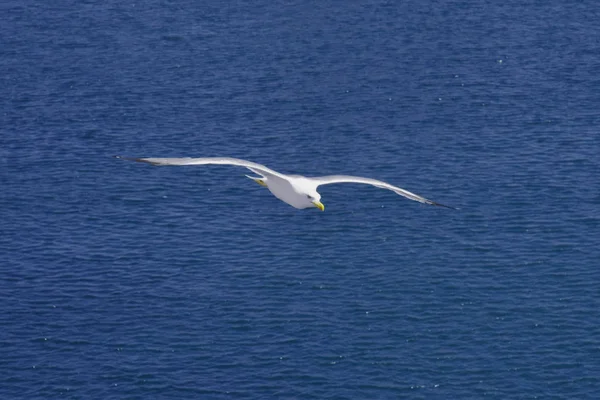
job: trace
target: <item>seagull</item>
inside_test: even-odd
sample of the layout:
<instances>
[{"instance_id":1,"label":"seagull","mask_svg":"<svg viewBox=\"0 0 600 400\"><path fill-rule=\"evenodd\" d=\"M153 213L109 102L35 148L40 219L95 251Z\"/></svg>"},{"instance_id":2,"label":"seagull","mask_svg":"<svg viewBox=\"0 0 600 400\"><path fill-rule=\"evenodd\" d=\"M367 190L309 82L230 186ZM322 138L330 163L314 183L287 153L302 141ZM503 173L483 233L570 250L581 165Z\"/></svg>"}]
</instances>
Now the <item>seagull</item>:
<instances>
[{"instance_id":1,"label":"seagull","mask_svg":"<svg viewBox=\"0 0 600 400\"><path fill-rule=\"evenodd\" d=\"M454 209L454 207L447 206L427 199L416 194L382 181L363 177L340 175L335 175L315 177L307 177L299 175L286 175L260 164L241 159L227 157L185 158L135 158L115 156L115 158L145 163L160 166L178 166L205 165L209 164L241 166L260 176L246 176L262 186L266 187L275 197L297 209L316 208L324 212L325 207L321 201L321 195L317 192L317 188L322 185L338 183L358 183L371 185L379 188L391 190L397 194L421 203Z\"/></svg>"}]
</instances>

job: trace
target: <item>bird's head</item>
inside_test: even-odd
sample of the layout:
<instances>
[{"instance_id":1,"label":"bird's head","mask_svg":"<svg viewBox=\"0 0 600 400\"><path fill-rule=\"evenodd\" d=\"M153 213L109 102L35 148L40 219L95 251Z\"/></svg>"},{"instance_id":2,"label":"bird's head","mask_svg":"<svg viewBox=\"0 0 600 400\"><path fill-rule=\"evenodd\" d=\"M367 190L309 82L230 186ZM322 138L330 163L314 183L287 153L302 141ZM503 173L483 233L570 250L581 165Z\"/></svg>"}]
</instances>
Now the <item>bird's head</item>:
<instances>
[{"instance_id":1,"label":"bird's head","mask_svg":"<svg viewBox=\"0 0 600 400\"><path fill-rule=\"evenodd\" d=\"M324 206L321 202L320 199L321 199L321 195L315 190L308 193L307 192L307 197L308 199L314 206L322 211L324 211L325 207Z\"/></svg>"}]
</instances>

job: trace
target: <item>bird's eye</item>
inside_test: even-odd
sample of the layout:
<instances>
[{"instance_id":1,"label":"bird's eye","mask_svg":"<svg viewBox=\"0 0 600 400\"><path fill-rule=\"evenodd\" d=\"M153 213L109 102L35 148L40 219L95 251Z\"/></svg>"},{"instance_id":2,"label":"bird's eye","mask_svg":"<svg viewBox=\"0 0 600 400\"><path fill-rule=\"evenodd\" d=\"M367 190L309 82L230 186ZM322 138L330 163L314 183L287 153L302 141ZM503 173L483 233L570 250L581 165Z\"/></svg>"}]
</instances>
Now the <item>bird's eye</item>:
<instances>
[{"instance_id":1,"label":"bird's eye","mask_svg":"<svg viewBox=\"0 0 600 400\"><path fill-rule=\"evenodd\" d=\"M311 195L307 195L307 198L310 200L312 200L312 196Z\"/></svg>"}]
</instances>

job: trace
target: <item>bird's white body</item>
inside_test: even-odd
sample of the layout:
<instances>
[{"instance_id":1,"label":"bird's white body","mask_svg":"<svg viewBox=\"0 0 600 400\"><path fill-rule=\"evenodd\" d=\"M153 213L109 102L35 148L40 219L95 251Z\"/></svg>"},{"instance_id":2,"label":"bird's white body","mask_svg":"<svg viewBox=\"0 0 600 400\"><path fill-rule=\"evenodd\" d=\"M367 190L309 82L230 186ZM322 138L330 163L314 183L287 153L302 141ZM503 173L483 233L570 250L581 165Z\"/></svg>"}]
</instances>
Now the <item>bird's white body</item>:
<instances>
[{"instance_id":1,"label":"bird's white body","mask_svg":"<svg viewBox=\"0 0 600 400\"><path fill-rule=\"evenodd\" d=\"M320 202L321 196L317 191L318 186L326 184L339 183L360 183L390 190L404 197L426 204L452 208L432 201L401 188L389 184L385 182L369 178L341 175L314 177L306 177L298 175L286 175L270 169L263 165L248 161L234 158L224 157L194 158L129 158L117 156L117 158L147 163L154 165L198 165L213 164L242 166L261 176L257 177L247 176L260 184L267 187L273 195L282 201L298 209L312 208L316 207L323 211L325 206Z\"/></svg>"},{"instance_id":2,"label":"bird's white body","mask_svg":"<svg viewBox=\"0 0 600 400\"><path fill-rule=\"evenodd\" d=\"M264 180L269 190L275 197L297 209L302 209L315 207L314 201L320 201L320 196L316 191L316 186L311 180L301 176L288 176L288 179L284 179L274 176L272 176L265 179Z\"/></svg>"}]
</instances>

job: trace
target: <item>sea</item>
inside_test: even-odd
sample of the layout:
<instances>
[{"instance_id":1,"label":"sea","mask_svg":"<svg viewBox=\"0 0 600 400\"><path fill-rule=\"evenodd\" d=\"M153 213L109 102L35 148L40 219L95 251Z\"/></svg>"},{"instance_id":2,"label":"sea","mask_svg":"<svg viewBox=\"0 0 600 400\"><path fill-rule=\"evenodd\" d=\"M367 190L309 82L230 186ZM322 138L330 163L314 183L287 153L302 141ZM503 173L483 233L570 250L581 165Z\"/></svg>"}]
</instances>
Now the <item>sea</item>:
<instances>
[{"instance_id":1,"label":"sea","mask_svg":"<svg viewBox=\"0 0 600 400\"><path fill-rule=\"evenodd\" d=\"M600 5L597 1L533 0L319 0L194 1L190 0L3 0L0 11L0 399L600 399ZM234 157L258 162L282 173L312 176L339 174L373 177L458 209L431 207L366 184L331 184L319 188L326 211L293 209L247 178L245 168L224 165L156 167L113 157Z\"/></svg>"}]
</instances>

